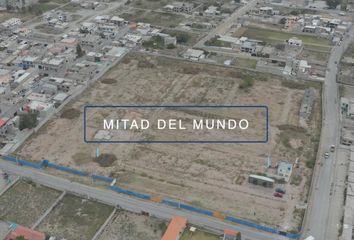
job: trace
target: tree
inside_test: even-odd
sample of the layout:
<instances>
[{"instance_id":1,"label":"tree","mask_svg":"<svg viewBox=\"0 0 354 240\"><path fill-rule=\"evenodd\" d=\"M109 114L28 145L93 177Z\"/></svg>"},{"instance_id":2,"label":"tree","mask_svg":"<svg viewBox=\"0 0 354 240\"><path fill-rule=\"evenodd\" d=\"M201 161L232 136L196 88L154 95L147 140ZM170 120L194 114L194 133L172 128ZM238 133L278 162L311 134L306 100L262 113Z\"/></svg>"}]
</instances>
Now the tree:
<instances>
[{"instance_id":1,"label":"tree","mask_svg":"<svg viewBox=\"0 0 354 240\"><path fill-rule=\"evenodd\" d=\"M32 112L25 114L21 114L20 117L19 130L20 130L27 129L25 128L31 129L37 126L38 122L37 118L38 116L38 112Z\"/></svg>"},{"instance_id":2,"label":"tree","mask_svg":"<svg viewBox=\"0 0 354 240\"><path fill-rule=\"evenodd\" d=\"M76 49L76 53L78 58L82 57L84 55L84 51L82 49L80 44L77 44Z\"/></svg>"},{"instance_id":3,"label":"tree","mask_svg":"<svg viewBox=\"0 0 354 240\"><path fill-rule=\"evenodd\" d=\"M18 236L14 239L17 240L26 240L24 236Z\"/></svg>"},{"instance_id":4,"label":"tree","mask_svg":"<svg viewBox=\"0 0 354 240\"><path fill-rule=\"evenodd\" d=\"M340 4L341 0L326 0L326 2L329 8L334 9Z\"/></svg>"}]
</instances>

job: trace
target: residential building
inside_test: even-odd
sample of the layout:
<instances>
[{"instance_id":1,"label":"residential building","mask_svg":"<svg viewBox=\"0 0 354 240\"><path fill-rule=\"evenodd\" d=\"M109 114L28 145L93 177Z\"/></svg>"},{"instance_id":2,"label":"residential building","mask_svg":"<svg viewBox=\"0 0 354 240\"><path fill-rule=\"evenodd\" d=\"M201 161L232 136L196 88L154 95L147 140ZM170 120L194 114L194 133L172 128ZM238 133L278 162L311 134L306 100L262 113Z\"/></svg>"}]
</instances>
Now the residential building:
<instances>
[{"instance_id":1,"label":"residential building","mask_svg":"<svg viewBox=\"0 0 354 240\"><path fill-rule=\"evenodd\" d=\"M204 51L200 50L192 49L187 49L187 50L183 55L184 58L187 59L195 61L198 61L204 58L205 58L205 56Z\"/></svg>"},{"instance_id":2,"label":"residential building","mask_svg":"<svg viewBox=\"0 0 354 240\"><path fill-rule=\"evenodd\" d=\"M246 41L242 43L241 46L241 51L244 52L253 54L256 53L257 45L257 43L248 41Z\"/></svg>"},{"instance_id":3,"label":"residential building","mask_svg":"<svg viewBox=\"0 0 354 240\"><path fill-rule=\"evenodd\" d=\"M290 163L286 161L280 161L278 164L277 172L278 176L282 177L287 182L289 181L292 173L293 168L293 164Z\"/></svg>"},{"instance_id":4,"label":"residential building","mask_svg":"<svg viewBox=\"0 0 354 240\"><path fill-rule=\"evenodd\" d=\"M93 48L99 44L101 43L101 39L100 37L96 35L89 34L85 36L80 39L80 45L85 48Z\"/></svg>"},{"instance_id":5,"label":"residential building","mask_svg":"<svg viewBox=\"0 0 354 240\"><path fill-rule=\"evenodd\" d=\"M165 10L170 11L181 13L186 13L191 14L194 7L193 3L183 2L175 2L170 5L166 5L164 8Z\"/></svg>"},{"instance_id":6,"label":"residential building","mask_svg":"<svg viewBox=\"0 0 354 240\"><path fill-rule=\"evenodd\" d=\"M288 45L292 46L301 47L303 45L303 41L302 40L295 37L290 38L287 42L288 44Z\"/></svg>"}]
</instances>

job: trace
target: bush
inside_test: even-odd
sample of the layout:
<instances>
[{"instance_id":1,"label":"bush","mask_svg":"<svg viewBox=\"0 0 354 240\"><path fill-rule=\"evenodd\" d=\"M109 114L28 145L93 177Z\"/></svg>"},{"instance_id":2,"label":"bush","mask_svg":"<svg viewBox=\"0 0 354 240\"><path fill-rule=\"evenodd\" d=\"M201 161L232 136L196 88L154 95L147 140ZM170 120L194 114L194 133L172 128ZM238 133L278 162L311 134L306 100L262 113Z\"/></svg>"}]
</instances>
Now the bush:
<instances>
[{"instance_id":1,"label":"bush","mask_svg":"<svg viewBox=\"0 0 354 240\"><path fill-rule=\"evenodd\" d=\"M37 118L38 116L38 112L32 112L25 114L21 114L20 117L19 130L27 129L31 129L37 126L38 122Z\"/></svg>"},{"instance_id":2,"label":"bush","mask_svg":"<svg viewBox=\"0 0 354 240\"><path fill-rule=\"evenodd\" d=\"M173 44L168 44L167 47L167 49L174 49L175 47L175 45Z\"/></svg>"},{"instance_id":3,"label":"bush","mask_svg":"<svg viewBox=\"0 0 354 240\"><path fill-rule=\"evenodd\" d=\"M254 85L254 81L253 78L247 77L249 78L244 78L240 85L239 86L240 89L246 89L250 88Z\"/></svg>"}]
</instances>

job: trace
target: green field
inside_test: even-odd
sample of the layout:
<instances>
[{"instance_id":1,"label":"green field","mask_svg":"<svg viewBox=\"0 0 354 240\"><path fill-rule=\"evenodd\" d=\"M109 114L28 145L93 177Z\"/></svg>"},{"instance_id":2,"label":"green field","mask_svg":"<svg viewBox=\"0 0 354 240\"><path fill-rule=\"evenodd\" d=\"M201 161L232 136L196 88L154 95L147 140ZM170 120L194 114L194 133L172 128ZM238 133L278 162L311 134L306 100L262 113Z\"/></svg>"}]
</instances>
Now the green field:
<instances>
[{"instance_id":1,"label":"green field","mask_svg":"<svg viewBox=\"0 0 354 240\"><path fill-rule=\"evenodd\" d=\"M137 22L142 22L157 26L170 27L175 27L185 19L186 18L182 15L175 14L171 13L157 12L154 11L135 9L134 12L124 13L120 16L130 21Z\"/></svg>"},{"instance_id":2,"label":"green field","mask_svg":"<svg viewBox=\"0 0 354 240\"><path fill-rule=\"evenodd\" d=\"M240 31L244 32L240 35L250 38L254 39L261 40L269 44L272 44L283 43L287 40L292 37L297 37L297 38L302 40L304 44L313 47L317 47L325 50L330 48L330 42L328 39L320 38L313 36L297 34L277 31L273 30L258 28L252 27L248 27L240 30Z\"/></svg>"}]
</instances>

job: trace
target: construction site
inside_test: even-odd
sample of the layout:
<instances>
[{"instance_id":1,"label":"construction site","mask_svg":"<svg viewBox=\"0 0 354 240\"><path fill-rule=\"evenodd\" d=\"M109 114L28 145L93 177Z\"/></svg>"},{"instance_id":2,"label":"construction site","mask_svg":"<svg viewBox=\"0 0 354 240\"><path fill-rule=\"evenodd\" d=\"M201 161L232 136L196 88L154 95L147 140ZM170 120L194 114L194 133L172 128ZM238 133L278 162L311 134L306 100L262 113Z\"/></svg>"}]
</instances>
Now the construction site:
<instances>
[{"instance_id":1,"label":"construction site","mask_svg":"<svg viewBox=\"0 0 354 240\"><path fill-rule=\"evenodd\" d=\"M287 80L277 76L221 66L195 63L169 58L138 53L131 53L79 97L70 103L23 144L16 154L20 157L36 162L45 159L60 165L73 167L88 172L117 178L116 186L153 195L179 200L197 206L246 219L269 226L276 227L289 231L298 231L301 226L304 211L301 207L306 203L308 190L319 141L321 112L320 83ZM266 105L269 109L269 140L267 144L244 144L240 145L224 144L208 144L204 145L186 144L131 144L127 145L111 144L102 145L85 143L83 137L83 111L86 104L95 105ZM274 189L252 184L247 180L251 174L282 179L275 182L274 187L286 188L286 194L281 198L273 197ZM281 177L280 167L285 162L293 167L286 178ZM310 87L313 94L308 103L305 93ZM301 113L306 115L306 124L301 124ZM102 157L95 157L98 146ZM305 108L305 113L300 111Z\"/></svg>"}]
</instances>

